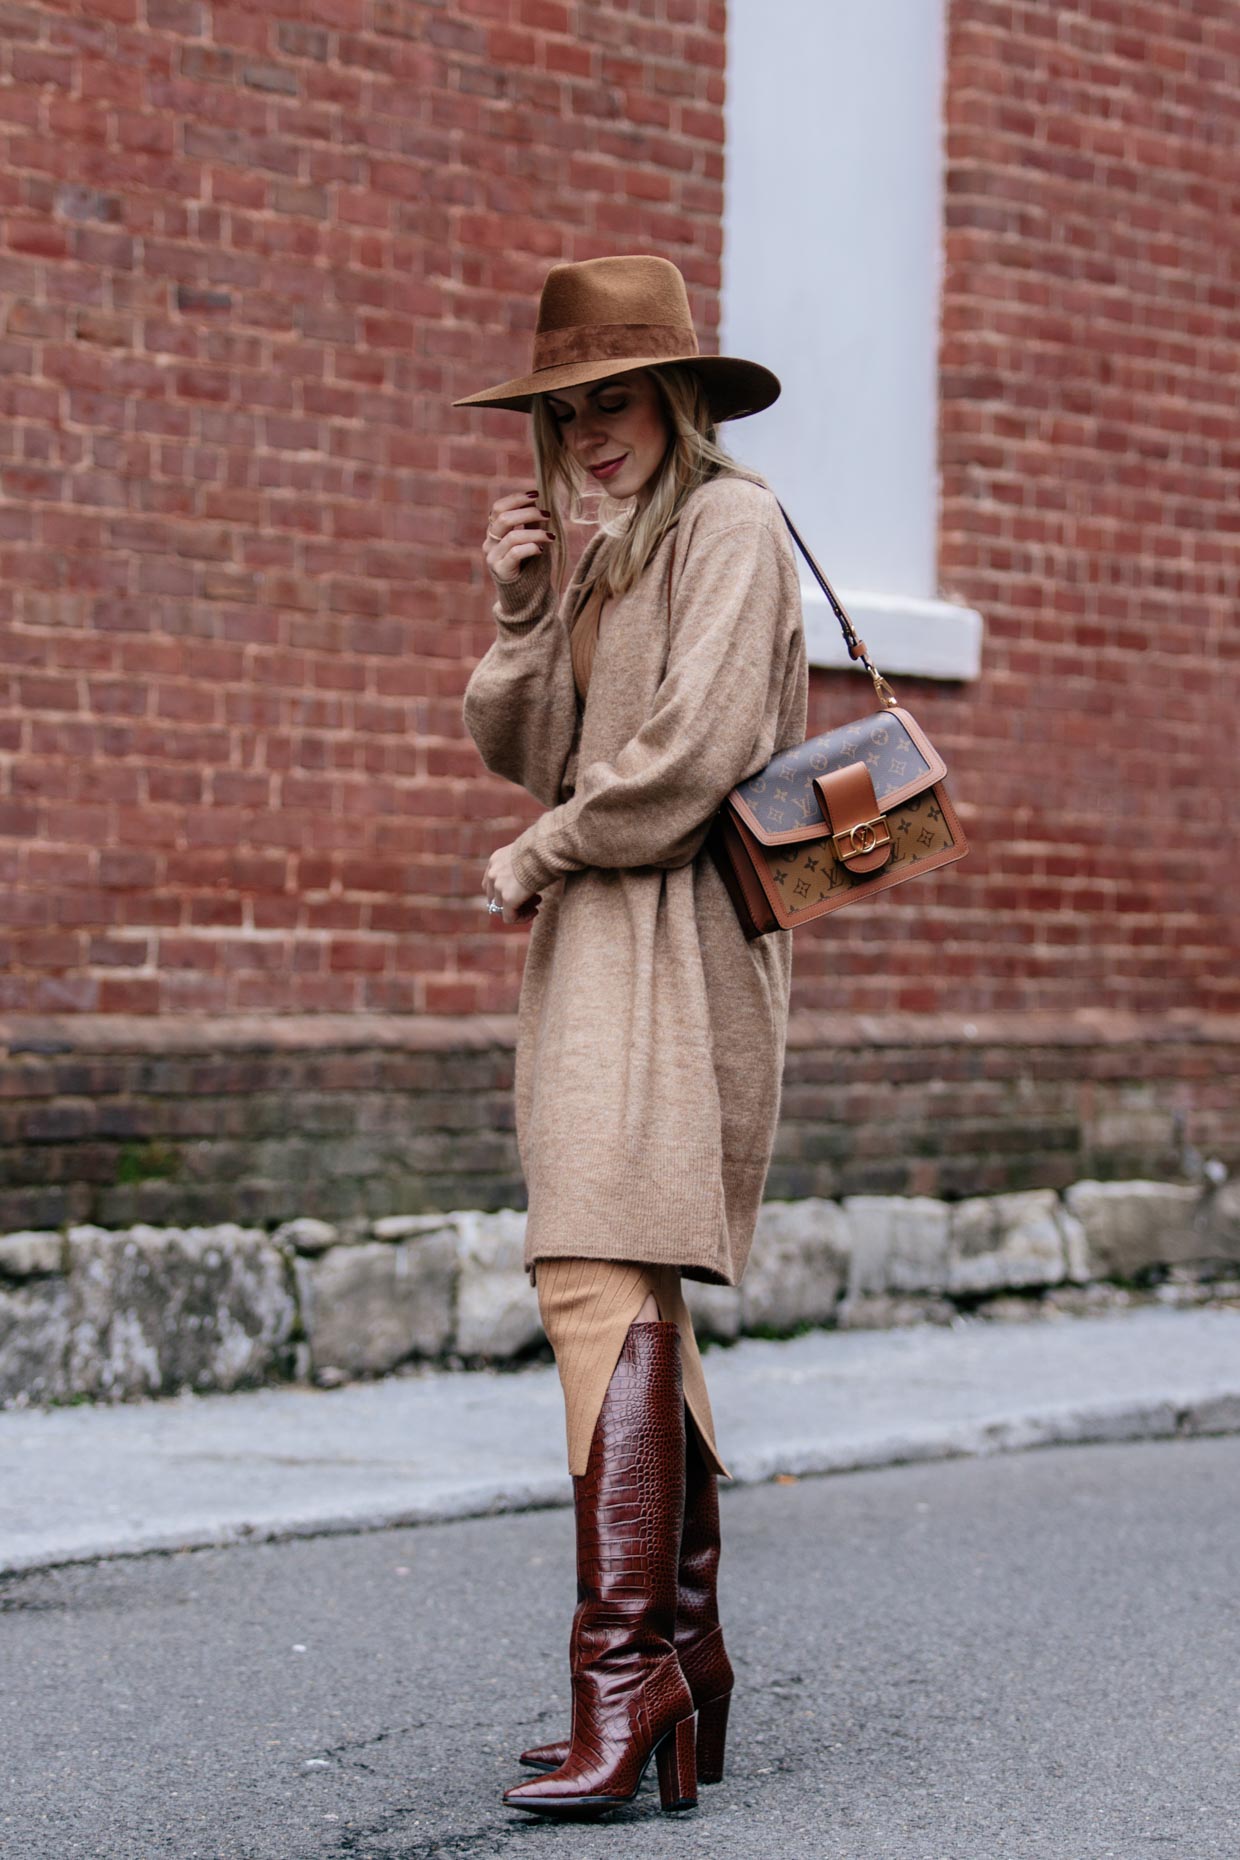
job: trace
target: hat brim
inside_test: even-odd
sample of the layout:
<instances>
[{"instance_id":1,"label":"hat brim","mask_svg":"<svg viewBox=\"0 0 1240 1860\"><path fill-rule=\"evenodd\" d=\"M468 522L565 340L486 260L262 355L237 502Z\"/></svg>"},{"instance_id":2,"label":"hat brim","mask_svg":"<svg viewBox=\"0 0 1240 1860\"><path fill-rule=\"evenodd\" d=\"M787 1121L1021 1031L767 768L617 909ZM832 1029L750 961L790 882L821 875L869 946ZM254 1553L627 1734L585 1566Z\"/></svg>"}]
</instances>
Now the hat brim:
<instances>
[{"instance_id":1,"label":"hat brim","mask_svg":"<svg viewBox=\"0 0 1240 1860\"><path fill-rule=\"evenodd\" d=\"M782 392L780 380L764 366L741 358L687 353L680 356L661 356L572 363L541 370L452 402L453 407L482 406L529 412L537 395L672 362L690 365L702 378L714 421L743 418L772 405Z\"/></svg>"}]
</instances>

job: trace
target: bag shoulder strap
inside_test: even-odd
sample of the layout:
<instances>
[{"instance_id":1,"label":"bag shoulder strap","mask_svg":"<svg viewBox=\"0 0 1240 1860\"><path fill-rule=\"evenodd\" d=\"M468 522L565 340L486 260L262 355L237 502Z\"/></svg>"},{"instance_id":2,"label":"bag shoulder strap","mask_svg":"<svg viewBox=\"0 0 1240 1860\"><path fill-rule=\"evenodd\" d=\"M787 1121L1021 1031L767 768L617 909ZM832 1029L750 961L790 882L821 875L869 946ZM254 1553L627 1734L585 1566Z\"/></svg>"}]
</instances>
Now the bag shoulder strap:
<instances>
[{"instance_id":1,"label":"bag shoulder strap","mask_svg":"<svg viewBox=\"0 0 1240 1860\"><path fill-rule=\"evenodd\" d=\"M777 499L782 514L795 542L805 557L813 574L823 591L841 627L850 657L854 660L861 660L873 681L876 695L882 708L895 708L897 701L894 692L871 660L865 642L857 634L850 620L821 569L793 523L782 503Z\"/></svg>"}]
</instances>

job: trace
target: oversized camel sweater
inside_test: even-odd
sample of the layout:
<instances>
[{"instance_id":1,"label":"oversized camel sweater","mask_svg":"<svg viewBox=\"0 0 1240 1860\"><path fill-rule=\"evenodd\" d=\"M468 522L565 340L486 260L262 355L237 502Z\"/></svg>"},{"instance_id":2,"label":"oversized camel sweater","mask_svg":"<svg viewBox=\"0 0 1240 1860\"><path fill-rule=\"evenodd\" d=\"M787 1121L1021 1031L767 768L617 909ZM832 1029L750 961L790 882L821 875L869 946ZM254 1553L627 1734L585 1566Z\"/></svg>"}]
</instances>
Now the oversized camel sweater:
<instances>
[{"instance_id":1,"label":"oversized camel sweater","mask_svg":"<svg viewBox=\"0 0 1240 1860\"><path fill-rule=\"evenodd\" d=\"M574 683L568 634L603 536L591 537L561 603L556 602L546 555L528 558L514 581L494 584L497 637L468 679L463 717L487 767L523 787L547 809L514 843L517 878L543 899L530 933L519 1006L515 1074L516 1135L529 1196L525 1261L574 1255L675 1265L687 1276L736 1285L748 1259L774 1139L781 1089L791 969L791 933L779 932L748 942L704 841L717 806L733 785L806 736L807 670L799 586L790 536L772 492L747 480L719 477L695 489L634 588L605 605L584 708Z\"/></svg>"}]
</instances>

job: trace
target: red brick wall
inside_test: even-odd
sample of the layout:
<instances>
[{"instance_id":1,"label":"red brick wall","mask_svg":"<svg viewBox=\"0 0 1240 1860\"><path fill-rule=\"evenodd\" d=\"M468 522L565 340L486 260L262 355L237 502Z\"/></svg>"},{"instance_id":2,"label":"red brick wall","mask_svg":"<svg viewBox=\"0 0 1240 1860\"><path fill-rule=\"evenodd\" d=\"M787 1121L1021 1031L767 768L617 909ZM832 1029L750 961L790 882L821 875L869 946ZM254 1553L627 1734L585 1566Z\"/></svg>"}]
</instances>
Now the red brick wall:
<instances>
[{"instance_id":1,"label":"red brick wall","mask_svg":"<svg viewBox=\"0 0 1240 1860\"><path fill-rule=\"evenodd\" d=\"M9 700L0 723L0 1010L23 1012L470 1012L510 1001L520 960L477 913L479 873L515 803L484 786L460 720L460 691L490 629L477 544L495 488L527 473L524 423L513 415L454 412L449 401L523 363L547 265L624 248L664 251L685 270L706 345L715 331L721 236L723 8L720 0L462 0L302 0L295 11L178 0L0 6L0 492L0 649Z\"/></svg>"},{"instance_id":2,"label":"red brick wall","mask_svg":"<svg viewBox=\"0 0 1240 1860\"><path fill-rule=\"evenodd\" d=\"M0 1144L41 1218L158 1182L170 1214L252 1182L255 1208L295 1202L305 1166L263 1146L310 1128L300 1060L273 1071L253 1030L268 1015L307 1053L323 1016L464 1016L461 1051L507 1038L517 987L525 939L486 920L477 887L485 857L532 816L518 791L485 777L460 721L460 692L493 631L479 542L490 497L528 474L527 428L520 416L451 409L451 399L525 365L541 278L556 259L654 249L682 266L705 348L716 344L722 204L723 0L299 0L297 16L193 0L98 0L90 7L0 3L0 649L9 701L0 715L0 1014L68 1017L12 1029L0 1069ZM951 788L974 843L969 859L798 936L794 1054L773 1193L823 1192L841 1145L858 1180L940 1186L1056 1180L1066 1166L1167 1173L1186 1144L1231 1156L1236 1077L1202 1029L1240 1010L1240 850L1235 823L1240 494L1238 142L1240 23L1229 0L951 1L941 371L941 594L979 607L987 625L980 682L894 681L950 762ZM421 1081L417 1105L372 1101L331 1056L313 1090L361 1094L341 1151L315 1151L340 1194L421 1201L448 1193L435 1143L452 1151L454 1196L488 1202L515 1192L508 1115L479 1099L496 1154L461 1150L458 1084ZM227 1077L220 1104L168 1105L153 1073L98 1070L95 1016L130 1019L117 1050L179 1052L176 1026L243 1015L254 1066ZM957 1017L960 1092L901 1077L889 1048L930 1016ZM1041 1085L1045 1026L1069 1008L1074 1042L1097 1015L1098 1051ZM867 701L856 673L814 675L811 727L843 719ZM835 1016L884 1047L876 1098L835 1088L865 1072ZM64 1076L26 1077L28 1052L64 1054ZM206 1114L227 1153L201 1160ZM146 1152L191 1142L176 1169Z\"/></svg>"},{"instance_id":3,"label":"red brick wall","mask_svg":"<svg viewBox=\"0 0 1240 1860\"><path fill-rule=\"evenodd\" d=\"M0 1018L0 1233L90 1221L102 1224L259 1222L524 1205L525 1193L513 1127L513 1017L336 1016ZM1240 1123L1235 1114L1240 1025L1207 1017L1154 1027L1136 1015L1079 1023L1059 1015L858 1017L793 1015L790 1026L782 1112L766 1193L770 1200L869 1193L957 1197L1035 1187L1061 1188L1082 1178L1203 1178L1191 1154L1240 1171Z\"/></svg>"},{"instance_id":4,"label":"red brick wall","mask_svg":"<svg viewBox=\"0 0 1240 1860\"><path fill-rule=\"evenodd\" d=\"M1240 839L1232 792L1240 775L1240 378L1240 166L1240 17L1228 0L1128 5L1119 0L951 1L945 104L945 254L940 341L940 592L983 613L982 679L967 686L896 677L894 686L944 753L972 851L967 859L798 940L794 984L800 1007L885 1013L1093 1008L1144 1013L1240 1009ZM850 699L834 675L811 697L817 727L842 715Z\"/></svg>"},{"instance_id":5,"label":"red brick wall","mask_svg":"<svg viewBox=\"0 0 1240 1860\"><path fill-rule=\"evenodd\" d=\"M915 924L934 938L931 972L909 1003L1046 1009L1071 1003L1144 1012L1240 1009L1240 836L1234 792L1240 771L1240 214L1240 15L1231 0L1080 0L1075 4L952 0L946 114L946 254L941 341L941 589L985 614L984 679L961 694L905 686L970 802L975 854L933 882L944 907Z\"/></svg>"},{"instance_id":6,"label":"red brick wall","mask_svg":"<svg viewBox=\"0 0 1240 1860\"><path fill-rule=\"evenodd\" d=\"M1085 1009L1145 1013L1240 1010L1240 838L1234 794L1240 774L1240 378L1240 168L1240 18L1228 0L1003 4L998 0L951 0L945 104L945 257L940 356L941 594L979 608L986 622L981 679L972 684L899 677L893 684L944 753L972 850L966 860L797 936L793 1005L800 1010L893 1015ZM868 685L854 673L814 674L810 729L826 728L868 705ZM508 936L496 1007L515 999L523 938ZM530 816L496 787L491 822L495 843ZM745 422L724 432L743 458Z\"/></svg>"}]
</instances>

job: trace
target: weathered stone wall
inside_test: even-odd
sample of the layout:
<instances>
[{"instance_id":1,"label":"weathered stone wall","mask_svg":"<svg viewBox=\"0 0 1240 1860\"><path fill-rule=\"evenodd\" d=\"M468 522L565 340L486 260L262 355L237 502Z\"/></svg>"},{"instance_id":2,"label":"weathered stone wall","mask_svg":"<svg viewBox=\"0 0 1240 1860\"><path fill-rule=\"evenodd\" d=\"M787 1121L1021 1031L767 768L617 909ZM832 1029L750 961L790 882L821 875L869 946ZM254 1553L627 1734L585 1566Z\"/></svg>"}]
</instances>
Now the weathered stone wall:
<instances>
[{"instance_id":1,"label":"weathered stone wall","mask_svg":"<svg viewBox=\"0 0 1240 1860\"><path fill-rule=\"evenodd\" d=\"M271 1225L305 1215L328 1220L524 1205L524 1190L512 1123L512 1018L323 1015L261 1018L77 1016L0 1021L0 1231L69 1225ZM1182 1016L1160 1020L1081 1012L1074 1015L898 1016L794 1015L790 1026L781 1118L767 1194L781 1200L866 1194L961 1196L1064 1186L1083 1177L1195 1180L1205 1159L1240 1172L1240 1018Z\"/></svg>"},{"instance_id":2,"label":"weathered stone wall","mask_svg":"<svg viewBox=\"0 0 1240 1860\"><path fill-rule=\"evenodd\" d=\"M256 1227L103 1229L87 1224L0 1237L0 1400L7 1404L229 1389L289 1377L326 1384L436 1359L511 1361L543 1343L536 1302L523 1268L524 1215L509 1209L384 1217L338 1225L306 1216L269 1231ZM751 1267L741 1288L688 1286L700 1335L785 1334L806 1325L875 1326L922 1318L949 1320L960 1308L993 1308L1014 1296L1067 1305L1106 1283L1145 1286L1152 1295L1210 1287L1207 1295L1240 1298L1240 1183L1082 1182L1067 1187L949 1201L868 1195L767 1204L761 1213Z\"/></svg>"}]
</instances>

